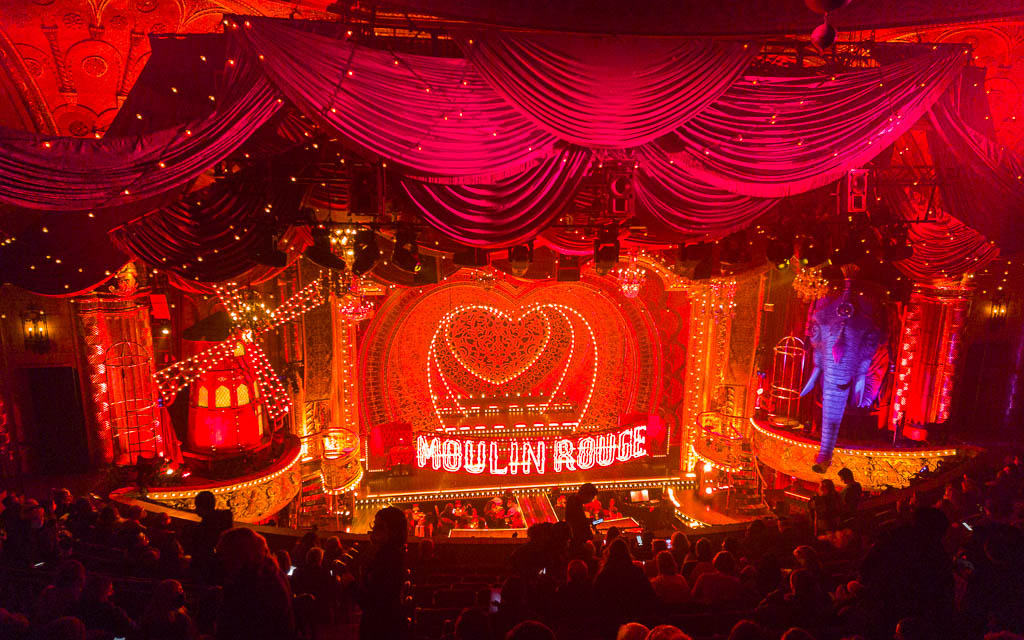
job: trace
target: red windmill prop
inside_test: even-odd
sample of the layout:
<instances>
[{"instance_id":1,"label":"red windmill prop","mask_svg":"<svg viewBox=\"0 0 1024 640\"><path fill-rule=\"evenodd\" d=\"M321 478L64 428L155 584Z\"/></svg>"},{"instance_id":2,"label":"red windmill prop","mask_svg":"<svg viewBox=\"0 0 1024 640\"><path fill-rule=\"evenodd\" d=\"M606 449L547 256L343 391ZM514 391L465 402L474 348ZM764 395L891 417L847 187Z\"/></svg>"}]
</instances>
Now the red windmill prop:
<instances>
[{"instance_id":1,"label":"red windmill prop","mask_svg":"<svg viewBox=\"0 0 1024 640\"><path fill-rule=\"evenodd\" d=\"M266 406L269 418L274 421L292 409L291 401L262 348L256 341L264 333L296 319L325 301L319 278L302 289L271 312L263 304L244 300L238 290L228 290L218 286L217 293L236 327L229 338L193 356L175 363L155 373L154 377L162 403L166 406L172 402L178 392L212 367L218 366L230 359L239 357L246 358L250 370L255 373L260 397ZM238 349L239 343L243 344L243 349ZM235 354L245 352L240 357Z\"/></svg>"}]
</instances>

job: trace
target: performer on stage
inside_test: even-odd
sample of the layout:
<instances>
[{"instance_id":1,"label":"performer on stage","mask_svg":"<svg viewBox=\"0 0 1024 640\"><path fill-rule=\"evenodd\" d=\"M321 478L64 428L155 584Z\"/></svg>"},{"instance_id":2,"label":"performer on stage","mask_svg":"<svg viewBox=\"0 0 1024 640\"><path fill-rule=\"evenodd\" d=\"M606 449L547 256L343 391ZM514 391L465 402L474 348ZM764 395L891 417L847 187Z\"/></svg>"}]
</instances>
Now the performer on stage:
<instances>
[{"instance_id":1,"label":"performer on stage","mask_svg":"<svg viewBox=\"0 0 1024 640\"><path fill-rule=\"evenodd\" d=\"M570 526L573 546L582 546L585 542L593 539L592 520L586 516L585 508L598 494L596 487L591 483L584 483L576 492L567 499L566 503L565 520Z\"/></svg>"}]
</instances>

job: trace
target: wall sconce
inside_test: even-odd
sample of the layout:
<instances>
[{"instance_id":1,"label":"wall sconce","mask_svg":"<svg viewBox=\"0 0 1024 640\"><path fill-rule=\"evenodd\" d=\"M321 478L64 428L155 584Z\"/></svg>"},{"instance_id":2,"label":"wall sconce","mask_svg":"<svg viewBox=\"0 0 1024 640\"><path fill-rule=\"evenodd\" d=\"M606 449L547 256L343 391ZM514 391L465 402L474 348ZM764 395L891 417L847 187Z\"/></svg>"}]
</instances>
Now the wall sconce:
<instances>
[{"instance_id":1,"label":"wall sconce","mask_svg":"<svg viewBox=\"0 0 1024 640\"><path fill-rule=\"evenodd\" d=\"M21 314L24 340L26 349L41 353L47 351L50 345L50 342L45 312L39 309L29 309Z\"/></svg>"},{"instance_id":2,"label":"wall sconce","mask_svg":"<svg viewBox=\"0 0 1024 640\"><path fill-rule=\"evenodd\" d=\"M989 321L993 328L1001 324L1005 321L1008 311L1008 306L1007 297L1002 294L997 294L991 301L989 309Z\"/></svg>"}]
</instances>

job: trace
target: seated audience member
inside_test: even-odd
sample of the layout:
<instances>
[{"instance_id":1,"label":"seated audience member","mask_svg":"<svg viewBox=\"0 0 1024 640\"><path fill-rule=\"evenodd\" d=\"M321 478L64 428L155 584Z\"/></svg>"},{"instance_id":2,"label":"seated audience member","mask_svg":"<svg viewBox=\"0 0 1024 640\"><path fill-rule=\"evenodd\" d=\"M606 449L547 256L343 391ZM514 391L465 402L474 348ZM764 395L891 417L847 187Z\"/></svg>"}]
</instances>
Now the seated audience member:
<instances>
[{"instance_id":1,"label":"seated audience member","mask_svg":"<svg viewBox=\"0 0 1024 640\"><path fill-rule=\"evenodd\" d=\"M685 566L687 562L695 559L691 552L691 546L689 540L683 531L676 531L671 535L669 548L682 574Z\"/></svg>"},{"instance_id":2,"label":"seated audience member","mask_svg":"<svg viewBox=\"0 0 1024 640\"><path fill-rule=\"evenodd\" d=\"M114 593L112 583L109 577L101 575L92 575L88 577L76 611L76 616L85 624L87 631L93 634L100 632L107 634L113 637L127 637L132 631L133 626L131 620L125 611L110 601Z\"/></svg>"},{"instance_id":3,"label":"seated audience member","mask_svg":"<svg viewBox=\"0 0 1024 640\"><path fill-rule=\"evenodd\" d=\"M714 572L700 574L691 591L693 599L711 606L719 607L738 606L747 604L752 597L736 575L736 566L734 556L729 551L720 551L713 559Z\"/></svg>"},{"instance_id":4,"label":"seated audience member","mask_svg":"<svg viewBox=\"0 0 1024 640\"><path fill-rule=\"evenodd\" d=\"M755 622L750 620L739 620L732 628L727 640L772 640L769 634L759 625Z\"/></svg>"},{"instance_id":5,"label":"seated audience member","mask_svg":"<svg viewBox=\"0 0 1024 640\"><path fill-rule=\"evenodd\" d=\"M634 564L624 540L619 538L612 542L603 566L594 579L594 611L605 626L615 629L623 623L643 619L654 603L654 592L649 581L645 578L642 569Z\"/></svg>"},{"instance_id":6,"label":"seated audience member","mask_svg":"<svg viewBox=\"0 0 1024 640\"><path fill-rule=\"evenodd\" d=\"M535 620L529 620L518 623L504 636L506 640L557 640L553 631L547 625Z\"/></svg>"},{"instance_id":7,"label":"seated audience member","mask_svg":"<svg viewBox=\"0 0 1024 640\"><path fill-rule=\"evenodd\" d=\"M840 494L840 508L841 514L845 517L850 517L856 512L860 504L863 492L862 486L855 480L853 472L849 469L845 467L839 470L837 474L844 486Z\"/></svg>"},{"instance_id":8,"label":"seated audience member","mask_svg":"<svg viewBox=\"0 0 1024 640\"><path fill-rule=\"evenodd\" d=\"M809 504L809 508L814 518L815 530L818 535L837 529L841 512L841 504L840 497L831 479L823 479L819 486L818 494L812 498Z\"/></svg>"},{"instance_id":9,"label":"seated audience member","mask_svg":"<svg viewBox=\"0 0 1024 640\"><path fill-rule=\"evenodd\" d=\"M477 607L463 609L456 620L454 628L454 640L492 640L492 634L490 620L486 609Z\"/></svg>"},{"instance_id":10,"label":"seated audience member","mask_svg":"<svg viewBox=\"0 0 1024 640\"><path fill-rule=\"evenodd\" d=\"M655 558L657 566L657 575L651 579L651 584L658 599L663 605L676 605L690 600L690 586L684 577L679 574L675 559L669 551L660 551Z\"/></svg>"},{"instance_id":11,"label":"seated audience member","mask_svg":"<svg viewBox=\"0 0 1024 640\"><path fill-rule=\"evenodd\" d=\"M294 622L291 593L286 579L271 558L264 538L248 528L234 528L223 533L215 551L223 566L224 574L223 600L216 624L216 637L220 640L290 640L294 635Z\"/></svg>"},{"instance_id":12,"label":"seated audience member","mask_svg":"<svg viewBox=\"0 0 1024 640\"><path fill-rule=\"evenodd\" d=\"M645 625L633 622L635 623L628 623L620 626L616 635L616 640L645 640L650 631Z\"/></svg>"},{"instance_id":13,"label":"seated audience member","mask_svg":"<svg viewBox=\"0 0 1024 640\"><path fill-rule=\"evenodd\" d=\"M513 575L506 579L500 590L500 601L493 617L493 623L495 634L499 637L509 632L520 622L537 617L535 612L529 607L526 582L523 578L517 575Z\"/></svg>"},{"instance_id":14,"label":"seated audience member","mask_svg":"<svg viewBox=\"0 0 1024 640\"><path fill-rule=\"evenodd\" d=\"M86 573L85 568L81 562L72 559L64 561L58 568L54 582L43 590L36 600L32 621L36 624L46 623L61 617L72 616L76 614L86 581Z\"/></svg>"},{"instance_id":15,"label":"seated audience member","mask_svg":"<svg viewBox=\"0 0 1024 640\"><path fill-rule=\"evenodd\" d=\"M158 584L153 596L142 618L140 626L140 637L144 640L190 640L198 635L190 616L185 611L185 594L181 583L176 580L164 580Z\"/></svg>"},{"instance_id":16,"label":"seated audience member","mask_svg":"<svg viewBox=\"0 0 1024 640\"><path fill-rule=\"evenodd\" d=\"M574 559L568 563L567 572L567 582L556 590L557 609L561 615L568 619L585 619L592 615L593 595L588 567L583 560Z\"/></svg>"},{"instance_id":17,"label":"seated audience member","mask_svg":"<svg viewBox=\"0 0 1024 640\"><path fill-rule=\"evenodd\" d=\"M292 575L292 564L291 557L288 551L284 549L281 549L274 552L274 558L278 566L279 570L287 576Z\"/></svg>"},{"instance_id":18,"label":"seated audience member","mask_svg":"<svg viewBox=\"0 0 1024 640\"><path fill-rule=\"evenodd\" d=\"M684 633L677 627L670 625L658 625L650 630L647 636L646 640L692 640L691 636Z\"/></svg>"},{"instance_id":19,"label":"seated audience member","mask_svg":"<svg viewBox=\"0 0 1024 640\"><path fill-rule=\"evenodd\" d=\"M700 575L714 571L713 560L713 550L710 541L706 538L699 538L694 546L694 555L696 562L689 569L689 573L683 572L684 577L686 577L690 584L695 584Z\"/></svg>"}]
</instances>

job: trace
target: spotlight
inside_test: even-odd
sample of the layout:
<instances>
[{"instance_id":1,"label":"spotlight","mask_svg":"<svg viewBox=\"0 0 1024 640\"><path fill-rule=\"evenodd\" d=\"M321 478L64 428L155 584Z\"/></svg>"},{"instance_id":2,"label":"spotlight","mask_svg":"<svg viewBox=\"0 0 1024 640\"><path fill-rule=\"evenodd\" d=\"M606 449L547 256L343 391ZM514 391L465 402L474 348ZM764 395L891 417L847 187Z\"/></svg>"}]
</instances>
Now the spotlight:
<instances>
[{"instance_id":1,"label":"spotlight","mask_svg":"<svg viewBox=\"0 0 1024 640\"><path fill-rule=\"evenodd\" d=\"M522 276L526 274L533 260L533 241L526 244L513 246L508 251L508 259L510 266L510 271L517 276Z\"/></svg>"},{"instance_id":2,"label":"spotlight","mask_svg":"<svg viewBox=\"0 0 1024 640\"><path fill-rule=\"evenodd\" d=\"M356 275L362 275L371 270L374 266L380 257L380 251L377 245L375 232L371 229L361 229L355 235L353 247L353 257L352 272Z\"/></svg>"},{"instance_id":3,"label":"spotlight","mask_svg":"<svg viewBox=\"0 0 1024 640\"><path fill-rule=\"evenodd\" d=\"M259 264L277 268L282 268L286 266L288 261L288 257L286 253L277 249L277 237L270 233L266 233L261 235L257 240L252 255L252 259Z\"/></svg>"},{"instance_id":4,"label":"spotlight","mask_svg":"<svg viewBox=\"0 0 1024 640\"><path fill-rule=\"evenodd\" d=\"M395 242L395 246L392 259L395 265L401 269L408 271L415 272L419 271L422 267L416 242L416 233L414 229L409 227L403 227L396 230Z\"/></svg>"},{"instance_id":5,"label":"spotlight","mask_svg":"<svg viewBox=\"0 0 1024 640\"><path fill-rule=\"evenodd\" d=\"M790 260L794 252L793 244L791 240L776 237L769 240L765 248L767 259L781 270L787 268Z\"/></svg>"},{"instance_id":6,"label":"spotlight","mask_svg":"<svg viewBox=\"0 0 1024 640\"><path fill-rule=\"evenodd\" d=\"M609 227L601 230L594 243L594 259L596 272L600 275L607 275L617 264L619 259L620 245L617 234L617 229L613 227Z\"/></svg>"},{"instance_id":7,"label":"spotlight","mask_svg":"<svg viewBox=\"0 0 1024 640\"><path fill-rule=\"evenodd\" d=\"M313 226L312 231L313 243L304 253L305 257L316 264L325 268L340 271L347 269L347 263L341 258L333 253L331 246L331 234L329 229L318 226Z\"/></svg>"}]
</instances>

